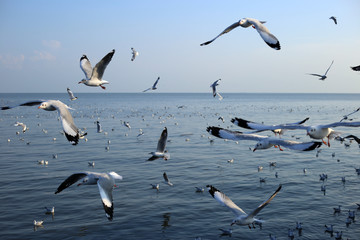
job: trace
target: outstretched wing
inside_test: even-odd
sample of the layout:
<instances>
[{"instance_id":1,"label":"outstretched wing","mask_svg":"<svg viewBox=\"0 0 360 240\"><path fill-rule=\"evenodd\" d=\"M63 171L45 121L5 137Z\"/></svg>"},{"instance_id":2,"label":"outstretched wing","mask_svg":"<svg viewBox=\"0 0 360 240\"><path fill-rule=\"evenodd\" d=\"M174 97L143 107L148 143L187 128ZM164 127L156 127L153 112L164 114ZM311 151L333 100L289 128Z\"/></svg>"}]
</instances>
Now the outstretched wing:
<instances>
[{"instance_id":1,"label":"outstretched wing","mask_svg":"<svg viewBox=\"0 0 360 240\"><path fill-rule=\"evenodd\" d=\"M227 33L234 29L235 28L239 26L240 26L239 23L240 22L235 22L224 30L218 35L213 39L209 41L205 42L199 45L202 46L207 45L211 43L215 40L222 35Z\"/></svg>"},{"instance_id":2,"label":"outstretched wing","mask_svg":"<svg viewBox=\"0 0 360 240\"><path fill-rule=\"evenodd\" d=\"M22 106L32 106L42 104L40 103L44 102L44 100L39 100L35 101L31 101L23 103L19 105L13 106L7 106L1 107L1 110L7 110L15 107Z\"/></svg>"},{"instance_id":3,"label":"outstretched wing","mask_svg":"<svg viewBox=\"0 0 360 240\"><path fill-rule=\"evenodd\" d=\"M158 141L157 150L155 151L160 152L164 152L165 150L167 138L168 135L167 128L165 127L161 134L161 135Z\"/></svg>"},{"instance_id":4,"label":"outstretched wing","mask_svg":"<svg viewBox=\"0 0 360 240\"><path fill-rule=\"evenodd\" d=\"M252 218L256 216L263 208L269 204L272 199L276 196L281 189L282 187L282 185L280 184L276 191L270 196L270 198L265 201L261 204L253 211L249 214L247 218L251 219Z\"/></svg>"},{"instance_id":5,"label":"outstretched wing","mask_svg":"<svg viewBox=\"0 0 360 240\"><path fill-rule=\"evenodd\" d=\"M111 221L113 218L113 208L114 210L112 193L113 189L113 185L109 178L100 177L97 183L99 191L105 212L108 219L109 220Z\"/></svg>"},{"instance_id":6,"label":"outstretched wing","mask_svg":"<svg viewBox=\"0 0 360 240\"><path fill-rule=\"evenodd\" d=\"M293 123L289 123L276 125L267 125L246 120L241 118L236 118L236 117L232 119L231 118L231 122L236 125L240 127L248 129L257 130L258 132L263 131L269 130L284 129L296 129L297 126L301 129L307 128L304 126L300 124L302 124L306 122L309 118L305 118L305 119L298 122ZM293 128L290 127L292 126Z\"/></svg>"},{"instance_id":7,"label":"outstretched wing","mask_svg":"<svg viewBox=\"0 0 360 240\"><path fill-rule=\"evenodd\" d=\"M305 151L310 151L320 147L322 144L322 142L298 142L294 141L284 140L277 138L269 138L269 142L274 145L279 145L292 150Z\"/></svg>"},{"instance_id":8,"label":"outstretched wing","mask_svg":"<svg viewBox=\"0 0 360 240\"><path fill-rule=\"evenodd\" d=\"M360 122L337 122L328 124L323 125L319 125L322 127L320 128L324 128L341 127L360 127Z\"/></svg>"},{"instance_id":9,"label":"outstretched wing","mask_svg":"<svg viewBox=\"0 0 360 240\"><path fill-rule=\"evenodd\" d=\"M322 77L324 75L316 74L310 74L309 72L309 75L318 76L318 77Z\"/></svg>"},{"instance_id":10,"label":"outstretched wing","mask_svg":"<svg viewBox=\"0 0 360 240\"><path fill-rule=\"evenodd\" d=\"M86 55L83 55L80 59L80 67L82 71L83 71L87 80L89 80L91 77L93 69L92 68L91 64Z\"/></svg>"},{"instance_id":11,"label":"outstretched wing","mask_svg":"<svg viewBox=\"0 0 360 240\"><path fill-rule=\"evenodd\" d=\"M85 173L75 173L77 174L73 174L70 176L64 181L60 184L55 193L55 194L59 193L63 190L70 186L81 179L87 176L87 174Z\"/></svg>"},{"instance_id":12,"label":"outstretched wing","mask_svg":"<svg viewBox=\"0 0 360 240\"><path fill-rule=\"evenodd\" d=\"M102 58L100 62L97 63L93 70L93 71L92 75L97 78L100 79L102 79L104 72L107 66L111 60L115 52L115 49L114 49L104 57Z\"/></svg>"},{"instance_id":13,"label":"outstretched wing","mask_svg":"<svg viewBox=\"0 0 360 240\"><path fill-rule=\"evenodd\" d=\"M333 60L329 67L326 71L324 75L326 76L332 65L334 61L335 60Z\"/></svg>"},{"instance_id":14,"label":"outstretched wing","mask_svg":"<svg viewBox=\"0 0 360 240\"><path fill-rule=\"evenodd\" d=\"M247 214L239 207L229 198L223 193L222 192L211 185L207 185L208 190L212 197L218 201L221 205L226 207L232 211L236 216Z\"/></svg>"},{"instance_id":15,"label":"outstretched wing","mask_svg":"<svg viewBox=\"0 0 360 240\"><path fill-rule=\"evenodd\" d=\"M246 140L259 141L267 138L269 137L253 134L245 134L241 132L237 131L233 131L217 127L213 126L209 126L211 127L207 127L207 131L212 135L217 137L220 138L232 140Z\"/></svg>"},{"instance_id":16,"label":"outstretched wing","mask_svg":"<svg viewBox=\"0 0 360 240\"><path fill-rule=\"evenodd\" d=\"M255 19L248 19L248 23L249 21L255 28L267 45L274 49L279 50L281 49L279 41L273 34L271 34L269 30L259 21Z\"/></svg>"},{"instance_id":17,"label":"outstretched wing","mask_svg":"<svg viewBox=\"0 0 360 240\"><path fill-rule=\"evenodd\" d=\"M159 76L153 85L152 88L155 89L156 89L156 85L157 85L160 78Z\"/></svg>"}]
</instances>

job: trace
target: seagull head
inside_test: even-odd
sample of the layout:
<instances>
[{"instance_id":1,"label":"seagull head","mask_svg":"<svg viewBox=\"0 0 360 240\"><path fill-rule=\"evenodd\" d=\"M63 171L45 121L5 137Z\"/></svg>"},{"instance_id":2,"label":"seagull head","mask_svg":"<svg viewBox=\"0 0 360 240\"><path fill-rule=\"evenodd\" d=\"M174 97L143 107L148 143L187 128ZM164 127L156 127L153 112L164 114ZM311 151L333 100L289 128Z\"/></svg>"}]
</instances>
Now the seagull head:
<instances>
[{"instance_id":1,"label":"seagull head","mask_svg":"<svg viewBox=\"0 0 360 240\"><path fill-rule=\"evenodd\" d=\"M263 141L259 141L255 146L253 150L254 153L257 149L267 149L273 146L273 145L268 142L270 141L264 140Z\"/></svg>"},{"instance_id":2,"label":"seagull head","mask_svg":"<svg viewBox=\"0 0 360 240\"><path fill-rule=\"evenodd\" d=\"M85 79L82 79L82 80L77 83L79 84L84 83L88 80Z\"/></svg>"}]
</instances>

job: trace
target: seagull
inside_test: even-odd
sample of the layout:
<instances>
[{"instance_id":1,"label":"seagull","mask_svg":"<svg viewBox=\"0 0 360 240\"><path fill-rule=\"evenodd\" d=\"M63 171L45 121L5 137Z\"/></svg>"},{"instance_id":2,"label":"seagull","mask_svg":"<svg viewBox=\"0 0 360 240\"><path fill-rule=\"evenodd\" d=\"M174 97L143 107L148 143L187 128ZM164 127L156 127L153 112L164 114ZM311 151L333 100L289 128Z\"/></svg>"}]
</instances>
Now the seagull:
<instances>
[{"instance_id":1,"label":"seagull","mask_svg":"<svg viewBox=\"0 0 360 240\"><path fill-rule=\"evenodd\" d=\"M48 214L54 214L55 209L54 205L52 208L49 208L45 207L45 213Z\"/></svg>"},{"instance_id":2,"label":"seagull","mask_svg":"<svg viewBox=\"0 0 360 240\"><path fill-rule=\"evenodd\" d=\"M240 121L236 118L237 122L235 124L241 127L256 130L255 132L259 132L264 131L278 129L289 129L291 130L302 129L306 130L310 138L315 139L321 139L326 145L330 146L329 139L334 137L340 133L335 131L331 128L336 127L360 127L360 122L336 122L328 124L308 126L307 125L295 124L268 125L258 124L252 124L252 122L246 120ZM328 138L328 144L323 139L324 137Z\"/></svg>"},{"instance_id":3,"label":"seagull","mask_svg":"<svg viewBox=\"0 0 360 240\"><path fill-rule=\"evenodd\" d=\"M139 137L141 136L144 135L144 133L142 129L139 129L139 134L136 136Z\"/></svg>"},{"instance_id":4,"label":"seagull","mask_svg":"<svg viewBox=\"0 0 360 240\"><path fill-rule=\"evenodd\" d=\"M360 71L360 65L357 65L359 66L349 67L354 71Z\"/></svg>"},{"instance_id":5,"label":"seagull","mask_svg":"<svg viewBox=\"0 0 360 240\"><path fill-rule=\"evenodd\" d=\"M67 88L67 91L71 101L73 101L77 99L77 97L75 97L73 93L70 89L71 88Z\"/></svg>"},{"instance_id":6,"label":"seagull","mask_svg":"<svg viewBox=\"0 0 360 240\"><path fill-rule=\"evenodd\" d=\"M277 240L276 236L272 236L272 234L269 234L269 239L272 240Z\"/></svg>"},{"instance_id":7,"label":"seagull","mask_svg":"<svg viewBox=\"0 0 360 240\"><path fill-rule=\"evenodd\" d=\"M94 161L92 162L88 162L88 166L91 167L95 167L95 162Z\"/></svg>"},{"instance_id":8,"label":"seagull","mask_svg":"<svg viewBox=\"0 0 360 240\"><path fill-rule=\"evenodd\" d=\"M101 133L103 131L101 125L99 121L96 121L97 127L97 133Z\"/></svg>"},{"instance_id":9,"label":"seagull","mask_svg":"<svg viewBox=\"0 0 360 240\"><path fill-rule=\"evenodd\" d=\"M333 60L329 67L326 71L324 75L316 74L308 74L311 75L320 77L319 80L324 80L328 77L326 76L334 61L335 60Z\"/></svg>"},{"instance_id":10,"label":"seagull","mask_svg":"<svg viewBox=\"0 0 360 240\"><path fill-rule=\"evenodd\" d=\"M212 40L205 42L199 45L202 46L207 45L211 43L215 40L222 35L227 33L239 26L246 28L250 26L251 26L256 29L262 38L265 42L267 44L272 48L277 49L275 50L280 50L280 44L277 38L272 34L270 32L263 24L267 22L263 21L260 21L256 19L250 18L244 18L239 21L234 23L228 27Z\"/></svg>"},{"instance_id":11,"label":"seagull","mask_svg":"<svg viewBox=\"0 0 360 240\"><path fill-rule=\"evenodd\" d=\"M21 126L22 128L22 132L24 133L28 130L27 126L23 123L19 122L17 122L13 125L16 126Z\"/></svg>"},{"instance_id":12,"label":"seagull","mask_svg":"<svg viewBox=\"0 0 360 240\"><path fill-rule=\"evenodd\" d=\"M326 224L325 227L325 229L326 227L325 232L327 232L332 234L333 232L333 225L330 225L329 228Z\"/></svg>"},{"instance_id":13,"label":"seagull","mask_svg":"<svg viewBox=\"0 0 360 240\"><path fill-rule=\"evenodd\" d=\"M138 54L140 53L133 48L131 48L132 52L132 56L131 61L134 61L136 57L136 56L140 55Z\"/></svg>"},{"instance_id":14,"label":"seagull","mask_svg":"<svg viewBox=\"0 0 360 240\"><path fill-rule=\"evenodd\" d=\"M322 142L299 142L287 140L283 140L278 138L264 136L253 134L245 134L241 132L229 130L217 127L208 127L207 130L210 134L220 138L228 139L237 141L238 140L247 140L258 141L254 148L253 152L259 149L267 149L274 146L282 146L293 150L306 151L314 150L322 145ZM281 148L278 149L282 150Z\"/></svg>"},{"instance_id":15,"label":"seagull","mask_svg":"<svg viewBox=\"0 0 360 240\"><path fill-rule=\"evenodd\" d=\"M83 83L88 86L96 87L100 86L103 90L107 89L102 85L105 84L109 84L109 82L102 79L104 72L107 66L111 60L115 52L115 49L114 49L110 52L97 63L93 69L91 66L91 64L86 55L83 55L80 59L80 67L84 73L86 78L87 79L82 79L78 84Z\"/></svg>"},{"instance_id":16,"label":"seagull","mask_svg":"<svg viewBox=\"0 0 360 240\"><path fill-rule=\"evenodd\" d=\"M213 93L213 97L216 97L217 96L216 87L216 86L220 85L217 83L222 79L219 79L217 80L212 84L210 86L212 89Z\"/></svg>"},{"instance_id":17,"label":"seagull","mask_svg":"<svg viewBox=\"0 0 360 240\"><path fill-rule=\"evenodd\" d=\"M154 84L153 85L153 86L143 91L144 92L146 92L150 90L155 90L158 88L156 87L160 78L161 77L158 77Z\"/></svg>"},{"instance_id":18,"label":"seagull","mask_svg":"<svg viewBox=\"0 0 360 240\"><path fill-rule=\"evenodd\" d=\"M39 109L42 109L48 111L53 111L57 110L59 112L60 118L65 135L69 142L70 142L74 145L77 145L80 138L83 138L87 133L83 134L79 132L79 130L75 125L72 116L69 111L70 107L58 100L48 100L46 101L40 100L38 101L32 101L20 104L21 105L13 106L6 106L1 108L1 110L6 110L19 106L32 106L40 104Z\"/></svg>"},{"instance_id":19,"label":"seagull","mask_svg":"<svg viewBox=\"0 0 360 240\"><path fill-rule=\"evenodd\" d=\"M169 186L173 186L173 183L171 183L165 171L163 174L163 177L165 181Z\"/></svg>"},{"instance_id":20,"label":"seagull","mask_svg":"<svg viewBox=\"0 0 360 240\"><path fill-rule=\"evenodd\" d=\"M328 18L333 20L335 24L337 24L337 20L335 16L330 16L332 17Z\"/></svg>"},{"instance_id":21,"label":"seagull","mask_svg":"<svg viewBox=\"0 0 360 240\"><path fill-rule=\"evenodd\" d=\"M42 226L42 225L44 221L38 221L34 220L34 222L33 222L35 227L37 227Z\"/></svg>"},{"instance_id":22,"label":"seagull","mask_svg":"<svg viewBox=\"0 0 360 240\"><path fill-rule=\"evenodd\" d=\"M350 113L343 116L343 118L339 121L342 122L344 120L348 120L348 117L353 114L359 111L360 109L360 108L357 108L357 109Z\"/></svg>"},{"instance_id":23,"label":"seagull","mask_svg":"<svg viewBox=\"0 0 360 240\"><path fill-rule=\"evenodd\" d=\"M221 236L231 236L232 234L232 229L230 228L227 230L220 228L219 229L222 233L221 232Z\"/></svg>"},{"instance_id":24,"label":"seagull","mask_svg":"<svg viewBox=\"0 0 360 240\"><path fill-rule=\"evenodd\" d=\"M123 121L125 122L123 123L124 125L125 126L129 129L131 129L130 123L128 122Z\"/></svg>"},{"instance_id":25,"label":"seagull","mask_svg":"<svg viewBox=\"0 0 360 240\"><path fill-rule=\"evenodd\" d=\"M99 189L100 194L103 205L107 217L110 222L113 218L113 201L112 192L115 185L115 179L122 180L122 176L121 176L114 172L105 173L87 172L81 172L79 173L75 173L70 176L63 182L59 186L55 194L59 193L63 190L82 179L82 182L79 183L78 186L83 185L93 185L97 184Z\"/></svg>"},{"instance_id":26,"label":"seagull","mask_svg":"<svg viewBox=\"0 0 360 240\"><path fill-rule=\"evenodd\" d=\"M342 240L342 231L338 232L338 231L334 233L336 233L335 240Z\"/></svg>"},{"instance_id":27,"label":"seagull","mask_svg":"<svg viewBox=\"0 0 360 240\"><path fill-rule=\"evenodd\" d=\"M204 192L205 189L202 187L194 187L196 188L196 192Z\"/></svg>"},{"instance_id":28,"label":"seagull","mask_svg":"<svg viewBox=\"0 0 360 240\"><path fill-rule=\"evenodd\" d=\"M332 208L334 209L334 215L336 213L340 213L341 211L341 205L340 205L337 207Z\"/></svg>"},{"instance_id":29,"label":"seagull","mask_svg":"<svg viewBox=\"0 0 360 240\"><path fill-rule=\"evenodd\" d=\"M250 121L240 118L234 117L236 118L231 119L231 122L236 125L240 127L248 129L257 130L258 132L263 131L264 127L267 130L266 128L270 127L272 132L276 135L278 134L281 135L284 133L284 129L279 128L277 129L273 128L273 126L278 126L276 125L267 125L261 124L254 122ZM309 117L306 118L300 121L292 123L280 124L280 126L285 125L300 125L304 123L308 120L309 120Z\"/></svg>"},{"instance_id":30,"label":"seagull","mask_svg":"<svg viewBox=\"0 0 360 240\"><path fill-rule=\"evenodd\" d=\"M159 190L159 184L149 184L153 187L151 188L154 189Z\"/></svg>"},{"instance_id":31,"label":"seagull","mask_svg":"<svg viewBox=\"0 0 360 240\"><path fill-rule=\"evenodd\" d=\"M275 192L265 201L249 214L247 214L240 208L229 198L223 193L222 192L211 185L207 185L209 192L212 196L214 198L222 205L225 206L236 215L236 218L232 221L231 225L235 224L240 225L247 225L251 229L251 223L253 226L253 228L255 228L254 223L259 223L263 221L255 218L255 217L264 207L268 205L273 198L277 195L280 190L282 186L283 185L279 185L279 186Z\"/></svg>"},{"instance_id":32,"label":"seagull","mask_svg":"<svg viewBox=\"0 0 360 240\"><path fill-rule=\"evenodd\" d=\"M150 152L151 155L152 153L152 157L151 157L147 160L149 161L155 160L159 158L164 158L164 160L167 160L169 157L169 155L165 149L167 140L168 132L167 133L167 128L165 127L161 134L161 135L158 141L157 148L155 152Z\"/></svg>"}]
</instances>

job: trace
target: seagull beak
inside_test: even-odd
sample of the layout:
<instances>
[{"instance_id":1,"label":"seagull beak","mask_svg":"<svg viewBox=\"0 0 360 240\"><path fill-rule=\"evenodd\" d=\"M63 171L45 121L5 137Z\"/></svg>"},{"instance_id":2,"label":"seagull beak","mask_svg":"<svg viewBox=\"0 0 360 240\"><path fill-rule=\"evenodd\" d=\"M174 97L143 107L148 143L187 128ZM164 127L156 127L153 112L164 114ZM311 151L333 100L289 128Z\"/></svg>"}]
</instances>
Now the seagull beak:
<instances>
[{"instance_id":1,"label":"seagull beak","mask_svg":"<svg viewBox=\"0 0 360 240\"><path fill-rule=\"evenodd\" d=\"M38 106L38 109L42 108L40 107L42 106Z\"/></svg>"},{"instance_id":2,"label":"seagull beak","mask_svg":"<svg viewBox=\"0 0 360 240\"><path fill-rule=\"evenodd\" d=\"M83 184L80 183L76 186L79 186Z\"/></svg>"}]
</instances>

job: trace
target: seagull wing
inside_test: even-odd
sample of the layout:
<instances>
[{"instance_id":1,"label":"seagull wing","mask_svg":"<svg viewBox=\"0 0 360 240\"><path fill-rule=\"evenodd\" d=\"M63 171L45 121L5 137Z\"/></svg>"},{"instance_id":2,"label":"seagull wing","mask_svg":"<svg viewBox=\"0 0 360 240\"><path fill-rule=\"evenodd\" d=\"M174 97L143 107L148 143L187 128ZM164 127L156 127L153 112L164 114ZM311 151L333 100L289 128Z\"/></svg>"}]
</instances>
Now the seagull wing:
<instances>
[{"instance_id":1,"label":"seagull wing","mask_svg":"<svg viewBox=\"0 0 360 240\"><path fill-rule=\"evenodd\" d=\"M64 181L60 184L55 193L55 194L59 193L63 190L70 186L81 179L87 176L89 174L85 173L75 173L70 176Z\"/></svg>"},{"instance_id":2,"label":"seagull wing","mask_svg":"<svg viewBox=\"0 0 360 240\"><path fill-rule=\"evenodd\" d=\"M280 184L276 191L270 196L270 198L265 201L261 204L253 211L246 217L249 218L250 218L250 219L256 216L263 208L269 204L272 199L276 196L281 189L282 187L282 185Z\"/></svg>"},{"instance_id":3,"label":"seagull wing","mask_svg":"<svg viewBox=\"0 0 360 240\"><path fill-rule=\"evenodd\" d=\"M248 19L248 20L255 28L267 45L268 45L272 48L277 49L275 50L280 50L281 48L279 41L273 34L271 34L269 30L259 21L255 19Z\"/></svg>"},{"instance_id":4,"label":"seagull wing","mask_svg":"<svg viewBox=\"0 0 360 240\"><path fill-rule=\"evenodd\" d=\"M165 150L167 138L168 135L167 128L165 127L161 134L161 135L158 141L157 150L155 151L160 152L164 152Z\"/></svg>"},{"instance_id":5,"label":"seagull wing","mask_svg":"<svg viewBox=\"0 0 360 240\"><path fill-rule=\"evenodd\" d=\"M326 76L332 65L334 61L335 60L333 60L329 67L326 71L324 75Z\"/></svg>"},{"instance_id":6,"label":"seagull wing","mask_svg":"<svg viewBox=\"0 0 360 240\"><path fill-rule=\"evenodd\" d=\"M45 101L43 100L39 100L35 101L31 101L23 103L19 105L13 106L7 106L1 107L1 110L7 110L15 107L22 106L33 106L41 104L41 103Z\"/></svg>"},{"instance_id":7,"label":"seagull wing","mask_svg":"<svg viewBox=\"0 0 360 240\"><path fill-rule=\"evenodd\" d=\"M332 123L324 125L320 125L321 128L325 128L340 127L340 126L345 127L360 127L360 122L334 122L336 123Z\"/></svg>"},{"instance_id":8,"label":"seagull wing","mask_svg":"<svg viewBox=\"0 0 360 240\"><path fill-rule=\"evenodd\" d=\"M240 118L236 118L236 117L232 119L231 118L231 122L236 125L240 127L248 129L257 130L257 132L269 130L284 129L303 129L307 128L303 125L300 125L306 122L309 118L307 118L298 122L293 123L289 123L276 125L266 125L259 123L257 123Z\"/></svg>"},{"instance_id":9,"label":"seagull wing","mask_svg":"<svg viewBox=\"0 0 360 240\"><path fill-rule=\"evenodd\" d=\"M280 145L286 148L288 148L292 150L305 151L310 151L320 147L322 144L322 142L298 142L294 141L284 140L277 138L269 138L269 143L270 143L274 145Z\"/></svg>"},{"instance_id":10,"label":"seagull wing","mask_svg":"<svg viewBox=\"0 0 360 240\"><path fill-rule=\"evenodd\" d=\"M319 77L323 77L323 75L317 74L313 74L309 73L309 75L318 76Z\"/></svg>"},{"instance_id":11,"label":"seagull wing","mask_svg":"<svg viewBox=\"0 0 360 240\"><path fill-rule=\"evenodd\" d=\"M205 42L199 45L202 46L207 45L211 43L215 40L222 35L227 33L234 29L235 28L239 26L240 26L239 23L240 22L235 22L224 30L218 35L213 39L209 41Z\"/></svg>"},{"instance_id":12,"label":"seagull wing","mask_svg":"<svg viewBox=\"0 0 360 240\"><path fill-rule=\"evenodd\" d=\"M155 89L156 89L156 85L157 85L160 78L159 76L153 85L152 88Z\"/></svg>"},{"instance_id":13,"label":"seagull wing","mask_svg":"<svg viewBox=\"0 0 360 240\"><path fill-rule=\"evenodd\" d=\"M100 79L102 79L103 74L107 66L111 60L115 52L115 49L112 50L112 51L108 53L105 57L102 58L100 62L97 63L93 70L93 71L92 75L97 78Z\"/></svg>"},{"instance_id":14,"label":"seagull wing","mask_svg":"<svg viewBox=\"0 0 360 240\"><path fill-rule=\"evenodd\" d=\"M221 205L226 207L232 211L236 216L247 214L239 207L229 198L223 193L222 192L211 185L207 185L207 187L209 190L209 192L213 198L217 200Z\"/></svg>"},{"instance_id":15,"label":"seagull wing","mask_svg":"<svg viewBox=\"0 0 360 240\"><path fill-rule=\"evenodd\" d=\"M146 92L152 89L150 88L147 89L142 92Z\"/></svg>"},{"instance_id":16,"label":"seagull wing","mask_svg":"<svg viewBox=\"0 0 360 240\"><path fill-rule=\"evenodd\" d=\"M260 141L265 139L269 137L253 134L245 134L241 132L237 131L233 131L217 127L211 126L212 127L208 127L207 130L210 134L219 138L227 139L232 140L245 140Z\"/></svg>"},{"instance_id":17,"label":"seagull wing","mask_svg":"<svg viewBox=\"0 0 360 240\"><path fill-rule=\"evenodd\" d=\"M56 108L59 112L60 117L62 125L66 138L75 146L78 142L80 137L78 128L75 126L73 118L66 105L60 101L56 100L50 100L49 103Z\"/></svg>"},{"instance_id":18,"label":"seagull wing","mask_svg":"<svg viewBox=\"0 0 360 240\"><path fill-rule=\"evenodd\" d=\"M359 66L351 67L350 68L355 71L360 71L360 64Z\"/></svg>"},{"instance_id":19,"label":"seagull wing","mask_svg":"<svg viewBox=\"0 0 360 240\"><path fill-rule=\"evenodd\" d=\"M86 55L83 55L80 59L80 67L82 71L83 71L87 80L89 80L91 77L93 69L92 68L91 64Z\"/></svg>"},{"instance_id":20,"label":"seagull wing","mask_svg":"<svg viewBox=\"0 0 360 240\"><path fill-rule=\"evenodd\" d=\"M114 210L112 193L113 189L113 181L106 177L100 177L97 183L99 190L99 191L103 205L107 217L110 222L113 218L113 208Z\"/></svg>"}]
</instances>

